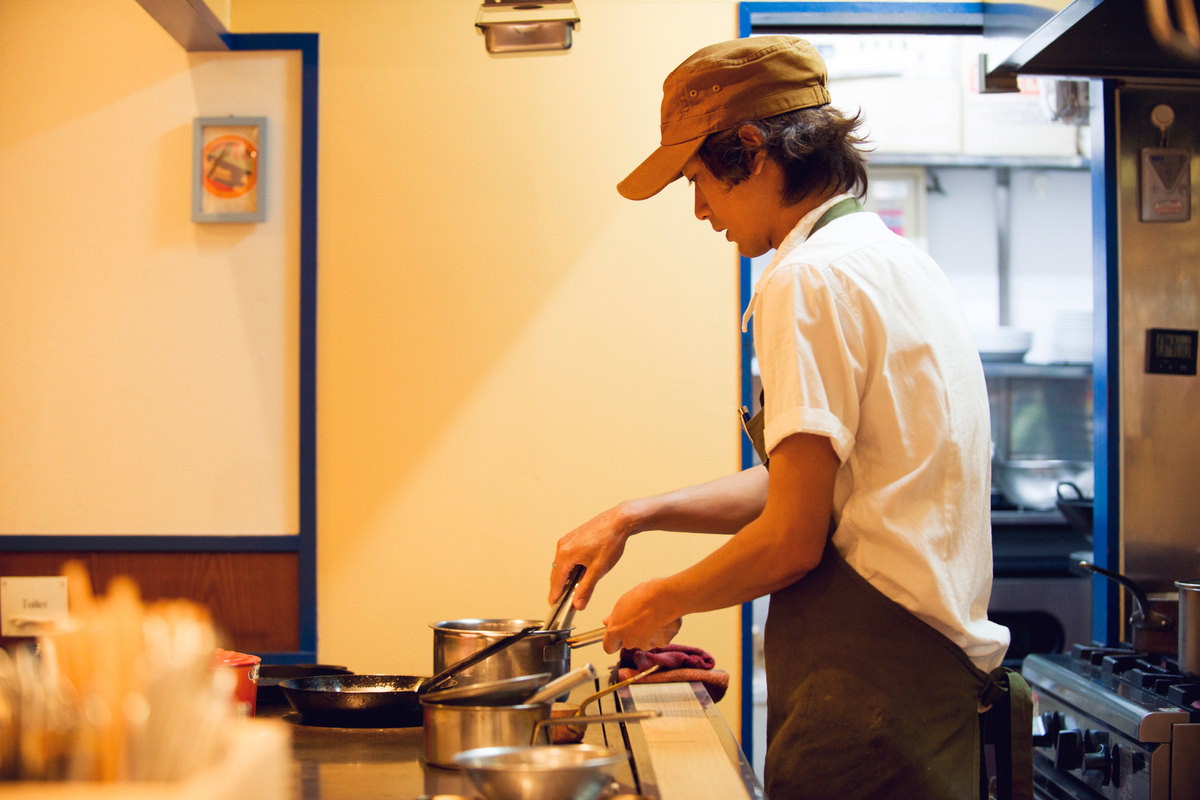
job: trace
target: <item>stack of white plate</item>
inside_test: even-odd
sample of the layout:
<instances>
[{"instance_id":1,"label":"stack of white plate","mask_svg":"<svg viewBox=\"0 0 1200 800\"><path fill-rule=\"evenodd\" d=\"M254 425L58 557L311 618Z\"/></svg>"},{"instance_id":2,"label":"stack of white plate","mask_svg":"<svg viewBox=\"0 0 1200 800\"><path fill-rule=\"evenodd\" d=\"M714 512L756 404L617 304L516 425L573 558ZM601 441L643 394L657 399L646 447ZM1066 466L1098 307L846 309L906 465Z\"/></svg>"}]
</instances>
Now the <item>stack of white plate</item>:
<instances>
[{"instance_id":1,"label":"stack of white plate","mask_svg":"<svg viewBox=\"0 0 1200 800\"><path fill-rule=\"evenodd\" d=\"M977 348L983 361L1021 362L1032 345L1032 331L1003 326L997 328L973 330L972 334Z\"/></svg>"},{"instance_id":2,"label":"stack of white plate","mask_svg":"<svg viewBox=\"0 0 1200 800\"><path fill-rule=\"evenodd\" d=\"M1055 313L1053 339L1053 358L1054 362L1075 363L1091 363L1093 359L1093 333L1092 329L1093 317L1091 311L1059 311Z\"/></svg>"}]
</instances>

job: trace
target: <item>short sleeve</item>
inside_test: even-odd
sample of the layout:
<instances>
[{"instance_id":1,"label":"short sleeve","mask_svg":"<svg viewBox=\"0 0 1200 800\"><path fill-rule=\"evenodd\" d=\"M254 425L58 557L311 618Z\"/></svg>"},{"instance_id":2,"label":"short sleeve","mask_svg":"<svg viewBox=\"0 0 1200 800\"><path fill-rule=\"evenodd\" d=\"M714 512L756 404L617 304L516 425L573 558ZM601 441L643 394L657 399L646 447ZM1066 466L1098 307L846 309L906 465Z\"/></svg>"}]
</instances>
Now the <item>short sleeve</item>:
<instances>
[{"instance_id":1,"label":"short sleeve","mask_svg":"<svg viewBox=\"0 0 1200 800\"><path fill-rule=\"evenodd\" d=\"M761 290L755 317L755 343L765 395L766 445L768 452L793 433L811 433L828 437L840 461L845 462L853 449L858 426L864 357L861 318L831 271L799 263L771 272Z\"/></svg>"}]
</instances>

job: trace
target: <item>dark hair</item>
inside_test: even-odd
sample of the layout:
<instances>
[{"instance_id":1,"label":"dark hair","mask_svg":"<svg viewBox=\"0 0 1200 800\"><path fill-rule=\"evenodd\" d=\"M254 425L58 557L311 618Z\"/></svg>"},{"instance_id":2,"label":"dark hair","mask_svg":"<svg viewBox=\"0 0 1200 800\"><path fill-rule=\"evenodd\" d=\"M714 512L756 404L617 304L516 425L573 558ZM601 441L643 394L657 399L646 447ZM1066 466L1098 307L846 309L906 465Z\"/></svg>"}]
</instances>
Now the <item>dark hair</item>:
<instances>
[{"instance_id":1,"label":"dark hair","mask_svg":"<svg viewBox=\"0 0 1200 800\"><path fill-rule=\"evenodd\" d=\"M710 135L698 151L701 161L716 178L729 185L734 185L748 178L755 151L743 144L738 132L745 125L751 125L761 133L763 140L761 149L782 168L785 176L782 199L785 206L795 205L811 195L829 191L852 192L860 198L866 194L867 182L865 153L861 147L867 140L857 133L863 121L861 113L848 119L829 104L797 110L763 119L745 121L730 129Z\"/></svg>"}]
</instances>

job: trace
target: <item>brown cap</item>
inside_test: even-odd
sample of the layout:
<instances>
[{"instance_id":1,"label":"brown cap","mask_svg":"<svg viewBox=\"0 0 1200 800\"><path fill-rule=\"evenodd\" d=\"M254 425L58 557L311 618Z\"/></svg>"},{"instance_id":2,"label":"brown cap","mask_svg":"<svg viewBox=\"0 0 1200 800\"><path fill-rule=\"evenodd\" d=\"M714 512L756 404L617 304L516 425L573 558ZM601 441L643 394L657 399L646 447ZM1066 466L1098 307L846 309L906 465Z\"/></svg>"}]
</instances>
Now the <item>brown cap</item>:
<instances>
[{"instance_id":1,"label":"brown cap","mask_svg":"<svg viewBox=\"0 0 1200 800\"><path fill-rule=\"evenodd\" d=\"M770 117L802 108L830 103L825 63L815 48L805 40L789 36L768 36L733 40L706 47L691 56L665 79L661 114L661 146L616 187L622 196L637 201L653 196L679 177L684 164L696 153L708 135L732 128L744 121Z\"/></svg>"}]
</instances>

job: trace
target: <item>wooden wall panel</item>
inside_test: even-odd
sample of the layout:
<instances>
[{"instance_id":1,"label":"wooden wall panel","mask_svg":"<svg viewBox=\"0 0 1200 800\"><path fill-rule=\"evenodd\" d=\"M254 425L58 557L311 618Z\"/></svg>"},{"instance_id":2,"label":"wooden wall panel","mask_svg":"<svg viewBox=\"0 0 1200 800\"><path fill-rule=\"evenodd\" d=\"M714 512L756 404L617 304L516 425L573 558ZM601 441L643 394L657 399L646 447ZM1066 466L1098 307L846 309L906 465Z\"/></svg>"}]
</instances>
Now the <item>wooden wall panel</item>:
<instances>
[{"instance_id":1,"label":"wooden wall panel","mask_svg":"<svg viewBox=\"0 0 1200 800\"><path fill-rule=\"evenodd\" d=\"M0 576L59 575L63 564L73 558L87 565L95 591L103 594L111 577L127 574L137 582L144 600L185 598L206 606L227 638L225 648L246 652L289 652L299 650L298 558L297 553L253 552L0 552ZM22 640L0 638L0 646Z\"/></svg>"}]
</instances>

